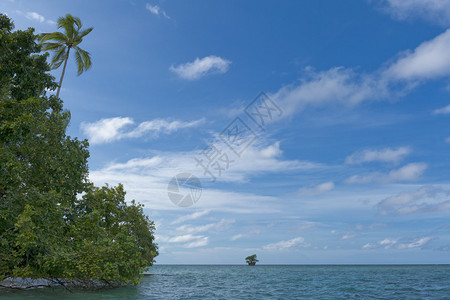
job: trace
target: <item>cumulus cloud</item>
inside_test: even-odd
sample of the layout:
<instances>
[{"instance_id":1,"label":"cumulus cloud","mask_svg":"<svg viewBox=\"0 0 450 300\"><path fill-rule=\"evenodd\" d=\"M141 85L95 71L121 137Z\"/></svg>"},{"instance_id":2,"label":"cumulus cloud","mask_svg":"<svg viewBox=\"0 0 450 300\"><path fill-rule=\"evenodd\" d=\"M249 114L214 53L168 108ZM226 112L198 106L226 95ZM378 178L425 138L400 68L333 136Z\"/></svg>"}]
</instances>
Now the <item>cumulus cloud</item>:
<instances>
[{"instance_id":1,"label":"cumulus cloud","mask_svg":"<svg viewBox=\"0 0 450 300\"><path fill-rule=\"evenodd\" d=\"M170 70L177 74L180 78L190 80L195 80L210 74L221 74L227 72L231 63L231 61L215 56L211 55L201 59L197 58L192 62L190 62L176 66L171 65Z\"/></svg>"},{"instance_id":2,"label":"cumulus cloud","mask_svg":"<svg viewBox=\"0 0 450 300\"><path fill-rule=\"evenodd\" d=\"M400 147L396 148L386 148L378 150L368 149L364 150L354 153L346 158L346 164L359 164L369 162L391 162L396 163L403 159L406 156L411 153L411 149L408 147Z\"/></svg>"},{"instance_id":3,"label":"cumulus cloud","mask_svg":"<svg viewBox=\"0 0 450 300\"><path fill-rule=\"evenodd\" d=\"M404 20L410 18L420 18L430 22L446 26L450 25L450 0L381 0L380 2L384 11L388 13L397 20Z\"/></svg>"},{"instance_id":4,"label":"cumulus cloud","mask_svg":"<svg viewBox=\"0 0 450 300\"><path fill-rule=\"evenodd\" d=\"M312 195L310 196L319 195L328 192L334 189L336 187L335 186L334 182L330 181L329 182L325 182L311 187L306 187L302 188L299 190L301 195Z\"/></svg>"},{"instance_id":5,"label":"cumulus cloud","mask_svg":"<svg viewBox=\"0 0 450 300\"><path fill-rule=\"evenodd\" d=\"M403 215L415 213L438 212L448 210L450 209L450 191L432 186L424 186L414 191L404 192L384 199L377 204L378 212L381 215Z\"/></svg>"},{"instance_id":6,"label":"cumulus cloud","mask_svg":"<svg viewBox=\"0 0 450 300\"><path fill-rule=\"evenodd\" d=\"M146 5L146 9L152 13L152 14L157 15L161 15L166 18L169 19L171 18L166 14L166 12L162 10L161 9L158 5L150 5L148 2Z\"/></svg>"},{"instance_id":7,"label":"cumulus cloud","mask_svg":"<svg viewBox=\"0 0 450 300\"><path fill-rule=\"evenodd\" d=\"M438 109L437 109L432 112L435 114L450 114L450 105L448 105L442 108Z\"/></svg>"},{"instance_id":8,"label":"cumulus cloud","mask_svg":"<svg viewBox=\"0 0 450 300\"><path fill-rule=\"evenodd\" d=\"M305 239L302 237L297 237L290 240L284 241L282 241L275 243L268 244L262 247L263 250L270 251L280 251L301 247L308 247L311 245L307 243L305 243Z\"/></svg>"},{"instance_id":9,"label":"cumulus cloud","mask_svg":"<svg viewBox=\"0 0 450 300\"><path fill-rule=\"evenodd\" d=\"M362 249L375 249L379 248L390 249L409 249L421 247L428 243L433 238L430 236L423 237L402 239L396 239L386 238L378 242L372 243L368 243L363 246Z\"/></svg>"},{"instance_id":10,"label":"cumulus cloud","mask_svg":"<svg viewBox=\"0 0 450 300\"><path fill-rule=\"evenodd\" d=\"M107 118L91 123L83 122L81 125L81 129L87 136L91 144L99 144L108 143L127 138L139 138L145 136L153 138L157 137L160 133L169 134L181 129L195 127L203 123L205 119L201 119L189 122L179 121L170 121L162 119L156 119L149 121L142 122L136 128L126 130L131 125L136 123L131 118L125 117L116 117L114 118Z\"/></svg>"},{"instance_id":11,"label":"cumulus cloud","mask_svg":"<svg viewBox=\"0 0 450 300\"><path fill-rule=\"evenodd\" d=\"M375 172L364 175L354 175L350 177L345 181L348 183L369 183L373 182L384 183L388 183L402 181L414 181L418 179L424 173L428 166L424 163L410 163L400 168L392 170L388 174L377 172Z\"/></svg>"}]
</instances>

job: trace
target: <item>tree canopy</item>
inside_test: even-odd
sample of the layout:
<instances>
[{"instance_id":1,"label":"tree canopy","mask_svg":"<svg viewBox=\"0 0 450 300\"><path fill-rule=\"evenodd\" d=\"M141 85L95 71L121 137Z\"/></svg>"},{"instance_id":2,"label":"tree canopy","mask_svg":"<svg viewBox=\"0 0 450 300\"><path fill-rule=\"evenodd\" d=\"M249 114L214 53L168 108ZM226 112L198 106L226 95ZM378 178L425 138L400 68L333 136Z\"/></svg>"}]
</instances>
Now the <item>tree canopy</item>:
<instances>
[{"instance_id":1,"label":"tree canopy","mask_svg":"<svg viewBox=\"0 0 450 300\"><path fill-rule=\"evenodd\" d=\"M250 265L255 265L259 260L257 259L257 255L255 254L248 256L245 258L247 264L248 263Z\"/></svg>"},{"instance_id":2,"label":"tree canopy","mask_svg":"<svg viewBox=\"0 0 450 300\"><path fill-rule=\"evenodd\" d=\"M66 128L70 118L69 112L64 110L62 100L54 96L48 96L45 90L54 90L57 86L49 72L50 68L46 61L48 54L42 54L33 29L13 31L13 23L7 16L0 14L0 280L10 277L49 278L90 281L102 280L119 284L138 283L144 269L152 265L158 253L154 238L154 225L143 212L143 206L134 202L127 205L123 186L111 187L96 187L88 181L88 141L66 136Z\"/></svg>"}]
</instances>

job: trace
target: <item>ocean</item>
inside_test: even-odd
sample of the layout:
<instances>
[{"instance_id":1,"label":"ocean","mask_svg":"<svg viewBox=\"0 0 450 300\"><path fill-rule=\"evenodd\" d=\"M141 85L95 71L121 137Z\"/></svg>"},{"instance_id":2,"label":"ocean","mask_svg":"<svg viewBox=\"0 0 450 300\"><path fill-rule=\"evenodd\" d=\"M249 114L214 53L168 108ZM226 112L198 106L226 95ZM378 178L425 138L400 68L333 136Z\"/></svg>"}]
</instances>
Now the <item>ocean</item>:
<instances>
[{"instance_id":1,"label":"ocean","mask_svg":"<svg viewBox=\"0 0 450 300\"><path fill-rule=\"evenodd\" d=\"M155 265L149 271L150 275L144 277L140 285L96 291L76 290L70 292L61 288L45 288L22 291L10 291L0 290L0 299L147 299L450 299L450 265L257 265L252 267L244 265Z\"/></svg>"}]
</instances>

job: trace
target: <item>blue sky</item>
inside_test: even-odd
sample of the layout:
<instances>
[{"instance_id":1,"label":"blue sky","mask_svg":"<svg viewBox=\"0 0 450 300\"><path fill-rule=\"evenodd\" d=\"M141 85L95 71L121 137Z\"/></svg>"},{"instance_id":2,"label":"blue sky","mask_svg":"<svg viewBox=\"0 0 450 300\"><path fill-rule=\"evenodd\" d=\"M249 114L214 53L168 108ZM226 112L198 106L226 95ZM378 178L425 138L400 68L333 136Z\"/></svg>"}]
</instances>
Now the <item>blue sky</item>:
<instances>
[{"instance_id":1,"label":"blue sky","mask_svg":"<svg viewBox=\"0 0 450 300\"><path fill-rule=\"evenodd\" d=\"M35 26L37 32L56 31L56 19L68 13L80 17L85 27L94 26L94 31L85 38L82 47L92 54L93 68L78 78L72 56L60 95L73 115L68 134L90 140L90 179L98 185L124 183L128 198L145 204L145 211L155 223L160 252L157 263L243 263L246 256L255 253L262 263L337 263L449 263L450 239L450 100L450 1L406 0L336 1L48 1L2 0L0 9L14 20L17 30ZM190 173L199 178L203 188L200 199L190 207L178 207L168 198L167 187L171 178L180 173ZM255 138L237 157L220 138L238 116L254 133ZM194 160L209 144L228 154L228 165L213 181ZM263 91L279 109L260 129L243 111ZM52 72L59 79L61 69Z\"/></svg>"}]
</instances>

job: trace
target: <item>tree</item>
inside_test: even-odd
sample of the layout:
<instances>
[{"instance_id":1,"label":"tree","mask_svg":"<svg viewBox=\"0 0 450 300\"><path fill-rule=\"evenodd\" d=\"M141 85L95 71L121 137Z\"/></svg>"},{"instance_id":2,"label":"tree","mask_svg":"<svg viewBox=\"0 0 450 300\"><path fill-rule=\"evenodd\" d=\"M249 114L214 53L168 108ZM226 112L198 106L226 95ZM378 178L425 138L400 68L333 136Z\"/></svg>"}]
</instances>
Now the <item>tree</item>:
<instances>
[{"instance_id":1,"label":"tree","mask_svg":"<svg viewBox=\"0 0 450 300\"><path fill-rule=\"evenodd\" d=\"M257 258L256 254L252 254L254 255L251 255L245 258L246 262L247 263L249 264L247 265L254 266L259 260Z\"/></svg>"},{"instance_id":2,"label":"tree","mask_svg":"<svg viewBox=\"0 0 450 300\"><path fill-rule=\"evenodd\" d=\"M64 64L56 95L57 99L59 96L61 87L70 51L73 48L75 52L75 56L78 69L78 75L80 75L91 67L92 64L90 54L86 51L80 48L79 45L83 40L83 38L93 30L93 26L81 31L82 25L81 20L77 17L68 14L64 17L60 17L58 20L58 29L63 28L65 33L59 32L45 33L40 36L43 51L53 51L54 53L51 60L51 69L58 69L64 61Z\"/></svg>"},{"instance_id":3,"label":"tree","mask_svg":"<svg viewBox=\"0 0 450 300\"><path fill-rule=\"evenodd\" d=\"M66 135L66 128L70 113L64 111L62 100L55 96L46 96L45 89L53 89L57 86L52 76L48 74L50 67L46 61L48 54L39 54L40 48L36 41L33 29L13 32L13 24L6 16L0 14L0 104L0 281L4 278L26 277L68 281L87 286L100 282L111 284L137 283L145 268L152 265L158 253L153 234L155 226L143 213L142 205L133 202L126 204L123 186L98 188L88 181L88 140L81 141Z\"/></svg>"}]
</instances>

